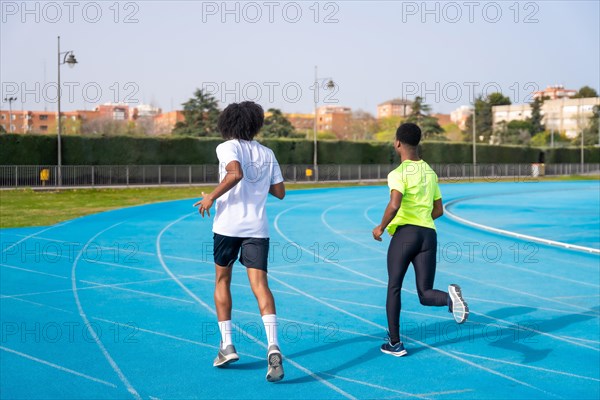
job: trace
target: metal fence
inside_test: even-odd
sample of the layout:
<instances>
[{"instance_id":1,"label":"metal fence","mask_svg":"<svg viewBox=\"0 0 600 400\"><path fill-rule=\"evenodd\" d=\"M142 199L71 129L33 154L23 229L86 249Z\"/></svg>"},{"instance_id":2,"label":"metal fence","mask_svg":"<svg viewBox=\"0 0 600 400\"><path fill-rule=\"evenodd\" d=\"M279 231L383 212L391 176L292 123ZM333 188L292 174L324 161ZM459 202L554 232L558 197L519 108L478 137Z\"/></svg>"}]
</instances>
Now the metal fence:
<instances>
[{"instance_id":1,"label":"metal fence","mask_svg":"<svg viewBox=\"0 0 600 400\"><path fill-rule=\"evenodd\" d=\"M218 165L131 165L129 166L61 166L62 187L140 186L167 185L188 185L213 184L218 182ZM475 166L471 164L431 164L441 180L486 178L491 180L510 177L525 178L540 175L566 175L600 173L600 164L547 164L543 166L536 164L479 164ZM280 165L286 182L306 182L369 181L384 180L389 172L398 165L346 165L328 164L318 166L318 173L311 176L312 165ZM6 188L15 187L58 187L58 167L50 165L38 165L34 166L0 166L0 187Z\"/></svg>"}]
</instances>

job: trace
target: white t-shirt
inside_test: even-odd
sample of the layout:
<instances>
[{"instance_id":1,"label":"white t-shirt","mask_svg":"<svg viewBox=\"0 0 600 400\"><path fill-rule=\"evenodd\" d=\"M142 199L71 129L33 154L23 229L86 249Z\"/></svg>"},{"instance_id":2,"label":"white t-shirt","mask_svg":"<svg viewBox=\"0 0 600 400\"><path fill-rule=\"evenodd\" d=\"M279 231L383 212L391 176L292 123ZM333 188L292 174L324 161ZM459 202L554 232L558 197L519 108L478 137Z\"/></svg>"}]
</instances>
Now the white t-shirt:
<instances>
[{"instance_id":1,"label":"white t-shirt","mask_svg":"<svg viewBox=\"0 0 600 400\"><path fill-rule=\"evenodd\" d=\"M218 145L216 151L219 162L219 180L222 181L226 175L226 165L233 161L238 161L242 167L243 179L229 191L216 200L216 212L213 225L213 232L225 236L236 237L269 238L266 204L270 186L282 182L283 178L279 165L272 150L255 141L235 140L229 140Z\"/></svg>"}]
</instances>

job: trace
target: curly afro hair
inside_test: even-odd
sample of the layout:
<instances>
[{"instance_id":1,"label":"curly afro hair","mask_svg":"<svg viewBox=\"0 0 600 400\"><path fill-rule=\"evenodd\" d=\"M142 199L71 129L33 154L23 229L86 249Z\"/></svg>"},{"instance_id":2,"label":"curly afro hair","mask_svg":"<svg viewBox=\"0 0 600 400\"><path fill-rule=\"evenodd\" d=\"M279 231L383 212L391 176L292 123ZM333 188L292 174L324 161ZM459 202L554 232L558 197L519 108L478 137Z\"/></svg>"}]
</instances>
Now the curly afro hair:
<instances>
[{"instance_id":1,"label":"curly afro hair","mask_svg":"<svg viewBox=\"0 0 600 400\"><path fill-rule=\"evenodd\" d=\"M256 136L262 127L264 122L264 112L262 107L258 104L251 101L246 101L239 103L233 103L227 106L220 115L218 121L218 129L224 139L236 139L250 141Z\"/></svg>"}]
</instances>

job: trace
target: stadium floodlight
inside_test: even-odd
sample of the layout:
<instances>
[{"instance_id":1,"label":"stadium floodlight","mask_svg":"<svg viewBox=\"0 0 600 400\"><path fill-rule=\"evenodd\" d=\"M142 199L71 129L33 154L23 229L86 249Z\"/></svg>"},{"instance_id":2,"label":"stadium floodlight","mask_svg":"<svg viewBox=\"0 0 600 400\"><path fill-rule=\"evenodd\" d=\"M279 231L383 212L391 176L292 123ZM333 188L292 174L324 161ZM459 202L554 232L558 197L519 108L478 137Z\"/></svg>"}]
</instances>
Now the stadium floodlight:
<instances>
[{"instance_id":1,"label":"stadium floodlight","mask_svg":"<svg viewBox=\"0 0 600 400\"><path fill-rule=\"evenodd\" d=\"M315 66L314 91L314 127L313 137L314 141L313 164L313 171L315 182L318 181L318 170L317 147L317 131L318 107L319 91L321 83L327 81L325 85L326 89L330 90L334 89L336 85L332 79L328 77L326 78L318 78L318 68L319 67Z\"/></svg>"},{"instance_id":2,"label":"stadium floodlight","mask_svg":"<svg viewBox=\"0 0 600 400\"><path fill-rule=\"evenodd\" d=\"M57 93L57 153L57 165L58 170L57 174L58 178L58 186L62 186L62 162L61 139L62 122L61 117L61 94L60 65L67 64L71 69L78 63L72 51L60 52L60 36L57 37L58 43L58 61L57 68L58 72Z\"/></svg>"}]
</instances>

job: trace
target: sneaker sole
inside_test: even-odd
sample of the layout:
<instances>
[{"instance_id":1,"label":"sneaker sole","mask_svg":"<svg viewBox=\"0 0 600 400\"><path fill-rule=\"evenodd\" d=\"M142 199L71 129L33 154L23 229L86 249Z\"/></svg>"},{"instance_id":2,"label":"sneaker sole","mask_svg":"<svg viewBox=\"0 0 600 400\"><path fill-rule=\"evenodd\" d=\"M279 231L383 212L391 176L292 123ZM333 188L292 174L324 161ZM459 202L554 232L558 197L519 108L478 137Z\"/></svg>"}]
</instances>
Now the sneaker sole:
<instances>
[{"instance_id":1,"label":"sneaker sole","mask_svg":"<svg viewBox=\"0 0 600 400\"><path fill-rule=\"evenodd\" d=\"M380 349L383 353L392 355L397 357L401 357L406 355L407 354L407 350L406 349L400 352L393 352L382 349Z\"/></svg>"},{"instance_id":2,"label":"sneaker sole","mask_svg":"<svg viewBox=\"0 0 600 400\"><path fill-rule=\"evenodd\" d=\"M274 352L268 355L268 369L266 377L267 381L272 382L276 382L282 380L284 376L284 373L282 365L282 355L278 352Z\"/></svg>"},{"instance_id":3,"label":"sneaker sole","mask_svg":"<svg viewBox=\"0 0 600 400\"><path fill-rule=\"evenodd\" d=\"M214 362L213 365L215 367L222 367L235 362L239 360L239 356L236 354L230 354L226 356L225 355L225 359L221 361L217 362Z\"/></svg>"},{"instance_id":4,"label":"sneaker sole","mask_svg":"<svg viewBox=\"0 0 600 400\"><path fill-rule=\"evenodd\" d=\"M449 287L449 294L451 298L453 305L453 311L452 313L455 320L458 324L462 324L468 319L469 313L469 309L467 304L463 299L460 286L452 283ZM454 310L454 304L459 303L463 308L463 313L461 317L457 319Z\"/></svg>"}]
</instances>

